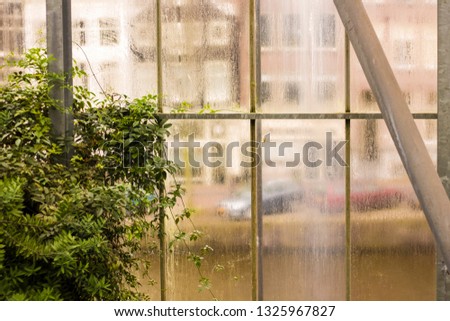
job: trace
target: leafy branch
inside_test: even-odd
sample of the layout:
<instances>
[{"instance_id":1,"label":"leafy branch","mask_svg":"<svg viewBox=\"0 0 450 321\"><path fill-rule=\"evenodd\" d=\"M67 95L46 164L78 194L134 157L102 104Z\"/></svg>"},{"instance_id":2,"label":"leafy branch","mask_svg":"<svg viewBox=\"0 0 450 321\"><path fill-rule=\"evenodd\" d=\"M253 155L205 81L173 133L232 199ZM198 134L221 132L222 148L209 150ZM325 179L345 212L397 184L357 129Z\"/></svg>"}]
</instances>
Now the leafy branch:
<instances>
[{"instance_id":1,"label":"leafy branch","mask_svg":"<svg viewBox=\"0 0 450 321\"><path fill-rule=\"evenodd\" d=\"M188 209L176 218L171 211L182 195L182 187L178 184L160 194L159 187L179 170L175 164L162 157L161 144L169 134L170 124L157 118L156 96L152 95L131 99L123 95L106 95L102 100L82 86L73 86L74 103L70 111L74 117L74 153L68 169L52 162L53 157L62 154L63 147L51 139L50 108L60 106L49 94L53 84L61 80L64 76L48 73L48 58L44 49L35 48L28 51L22 59L11 61L10 65L19 70L11 73L6 84L0 87L0 127L4 129L0 137L0 265L0 300L121 300L146 298L140 291L136 272L143 261L139 255L142 251L142 241L147 234L160 231L159 210L170 211L181 236L180 219L187 219L193 224ZM199 254L192 254L192 258L200 274L200 283L205 287L210 286L200 270L202 255L209 247ZM188 237L192 240L198 239L201 234L195 229ZM75 77L86 75L75 66L72 73Z\"/></svg>"}]
</instances>

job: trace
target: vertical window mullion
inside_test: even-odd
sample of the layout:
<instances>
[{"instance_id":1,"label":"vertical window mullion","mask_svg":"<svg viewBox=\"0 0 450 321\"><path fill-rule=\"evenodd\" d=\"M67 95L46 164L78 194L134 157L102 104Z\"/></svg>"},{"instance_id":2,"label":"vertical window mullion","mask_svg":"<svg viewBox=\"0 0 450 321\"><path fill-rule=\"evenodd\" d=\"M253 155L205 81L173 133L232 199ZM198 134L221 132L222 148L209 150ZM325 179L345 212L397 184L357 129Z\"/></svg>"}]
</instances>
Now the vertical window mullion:
<instances>
[{"instance_id":1,"label":"vertical window mullion","mask_svg":"<svg viewBox=\"0 0 450 321\"><path fill-rule=\"evenodd\" d=\"M261 209L259 205L262 197L261 180L261 165L258 159L260 160L260 148L258 143L261 139L260 121L251 118L250 123L250 137L252 153L251 184L251 235L252 279L252 301L262 300L262 258L261 247L262 241L260 237L262 234L262 224ZM250 113L256 113L257 107L260 103L260 65L259 50L257 49L260 44L258 28L259 28L259 0L251 0L249 7L249 42L250 102Z\"/></svg>"},{"instance_id":2,"label":"vertical window mullion","mask_svg":"<svg viewBox=\"0 0 450 321\"><path fill-rule=\"evenodd\" d=\"M258 281L257 292L257 299L262 302L263 298L263 255L262 251L263 237L263 220L261 203L262 205L262 161L263 163L262 154L262 149L261 145L262 139L262 120L256 120L256 141L259 142L256 149L259 161L256 165L256 169L255 173L256 177L256 195L257 213L256 211L257 219L257 240L258 238L257 247L257 277ZM255 58L256 102L256 108L258 111L261 107L262 98L261 100L261 25L260 4L260 0L256 0L255 17L256 17L255 44Z\"/></svg>"},{"instance_id":3,"label":"vertical window mullion","mask_svg":"<svg viewBox=\"0 0 450 321\"><path fill-rule=\"evenodd\" d=\"M346 300L351 301L351 251L352 253L351 244L351 210L350 212L351 204L351 171L350 167L351 155L351 143L350 139L351 135L351 119L345 119L345 139L347 143L345 150L345 161L346 165L345 172L345 242L346 263L345 265L346 281ZM345 69L344 73L345 81L345 113L351 113L350 86L350 45L347 33L345 33Z\"/></svg>"},{"instance_id":4,"label":"vertical window mullion","mask_svg":"<svg viewBox=\"0 0 450 321\"><path fill-rule=\"evenodd\" d=\"M160 206L159 215L159 231L160 253L160 295L161 301L167 300L167 247L165 221L165 210ZM161 114L163 112L162 101L163 97L162 70L162 35L161 12L161 0L156 0L156 34L157 76L157 100L158 110ZM165 189L164 182L160 182L158 187L159 197L159 202L162 202L162 198L164 197ZM164 148L160 148L161 153L160 157L164 157L163 152ZM162 140L159 144L165 144Z\"/></svg>"}]
</instances>

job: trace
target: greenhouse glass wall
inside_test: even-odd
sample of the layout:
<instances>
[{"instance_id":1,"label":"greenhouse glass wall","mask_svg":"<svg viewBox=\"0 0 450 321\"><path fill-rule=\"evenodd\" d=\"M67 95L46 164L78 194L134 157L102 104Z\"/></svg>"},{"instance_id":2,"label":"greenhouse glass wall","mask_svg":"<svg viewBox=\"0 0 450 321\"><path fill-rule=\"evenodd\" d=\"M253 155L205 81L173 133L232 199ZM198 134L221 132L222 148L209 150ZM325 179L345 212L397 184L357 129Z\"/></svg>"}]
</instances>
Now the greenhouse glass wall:
<instances>
[{"instance_id":1,"label":"greenhouse glass wall","mask_svg":"<svg viewBox=\"0 0 450 321\"><path fill-rule=\"evenodd\" d=\"M151 93L159 96L161 115L173 124L167 144L168 157L180 165L180 173L175 179L187 189L183 201L196 211L192 218L197 228L205 233L203 241L213 248L203 265L216 297L221 300L432 300L446 298L446 278L434 239L379 109L378 104L349 41L332 0L253 0L249 1L229 0L78 0L71 3L71 51L76 64L88 74L75 82L97 93L122 93L134 98ZM449 123L448 67L445 55L438 61L438 48L450 47L450 36L437 36L446 29L438 24L438 14L448 21L450 14L445 9L445 1L427 0L364 0L364 4L430 155L442 176L447 176ZM26 49L45 45L48 33L46 0L0 0L0 61L11 52L22 54ZM160 276L166 279L166 300L211 300L209 291L198 291L198 275L183 246L177 246L161 258L158 253L147 253L154 262L146 276L142 276L143 291L152 299L160 300ZM166 228L168 237L175 228L169 222ZM159 259L165 260L163 274L159 269ZM0 82L9 70L3 68L0 72ZM260 157L252 158L252 147Z\"/></svg>"}]
</instances>

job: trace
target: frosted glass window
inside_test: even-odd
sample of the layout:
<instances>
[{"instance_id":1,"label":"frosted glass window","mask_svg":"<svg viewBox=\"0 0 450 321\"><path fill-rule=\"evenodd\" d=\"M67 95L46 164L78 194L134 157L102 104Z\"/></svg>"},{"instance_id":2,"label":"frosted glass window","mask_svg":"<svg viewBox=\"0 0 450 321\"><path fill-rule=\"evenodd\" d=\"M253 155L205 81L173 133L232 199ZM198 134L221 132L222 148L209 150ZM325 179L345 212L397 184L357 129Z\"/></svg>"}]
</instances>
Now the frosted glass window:
<instances>
[{"instance_id":1,"label":"frosted glass window","mask_svg":"<svg viewBox=\"0 0 450 321\"><path fill-rule=\"evenodd\" d=\"M352 300L431 300L435 298L435 246L431 232L419 204L385 124L382 120L356 120L352 122L351 153L351 186L352 276L351 283ZM436 120L417 120L416 122L432 159L436 161Z\"/></svg>"},{"instance_id":2,"label":"frosted glass window","mask_svg":"<svg viewBox=\"0 0 450 321\"><path fill-rule=\"evenodd\" d=\"M262 130L266 144L263 153L263 201L262 205L263 217L263 283L265 300L341 300L345 298L344 213L344 181L332 164L327 162L326 145L343 139L344 126L342 121L304 120L287 120L283 121L263 120ZM338 153L342 157L346 148L341 148Z\"/></svg>"},{"instance_id":3,"label":"frosted glass window","mask_svg":"<svg viewBox=\"0 0 450 321\"><path fill-rule=\"evenodd\" d=\"M323 120L323 113L341 113L345 111L345 32L332 0L261 0L259 9L260 48L256 48L256 73L261 104L258 113L307 113L322 113L305 119L261 120L262 132L260 144L275 143L270 163L262 158L263 224L262 253L264 300L340 300L346 297L346 249L351 249L351 299L431 299L435 298L434 243L397 153L382 120L351 118L351 158L350 167L328 159L330 151L344 141L346 123L343 119ZM165 113L185 102L191 105L192 118L204 117L196 113L208 104L220 112L248 112L250 98L249 31L249 2L230 0L161 0L162 64L157 69L156 0L97 1L72 1L72 35L74 43L73 56L88 76L76 81L94 91L118 92L131 96L156 94L158 69L162 71L162 98ZM202 266L219 300L250 300L252 292L250 167L248 154L244 153L250 139L250 120L172 120L171 137L167 140L169 159L179 159L180 171L174 179L186 188L185 204L195 209L192 219L205 234L203 241L214 248L214 253L206 258ZM364 0L365 6L412 112L435 112L437 108L437 19L436 0ZM0 2L0 61L10 52L20 53L45 39L45 1L4 0ZM168 257L168 298L172 300L211 300L209 293L197 291L198 279L194 265L186 259L188 249L177 243ZM380 112L354 52L350 48L350 109L364 117L364 112ZM432 158L436 159L436 121L416 120ZM351 245L345 243L345 218L346 196L351 202ZM179 140L186 142L191 136L200 144L200 148L175 150L169 145ZM143 289L153 299L159 299L159 286L147 286L143 277ZM346 169L350 170L350 195L346 194ZM155 263L148 271L157 280L159 266ZM175 228L168 223L167 232L171 237ZM344 159L345 146L338 153L339 159ZM6 72L0 69L0 81ZM174 211L183 209L179 203Z\"/></svg>"},{"instance_id":4,"label":"frosted glass window","mask_svg":"<svg viewBox=\"0 0 450 321\"><path fill-rule=\"evenodd\" d=\"M248 7L248 2L231 2L227 0L208 0L203 2L187 1L180 1L162 2L162 38L163 84L164 106L169 111L183 101L188 103L193 107L188 111L197 112L208 103L219 111L232 111L237 106L245 106L248 102L248 93L245 79L248 75L248 42L248 33L245 26L249 23L245 18Z\"/></svg>"},{"instance_id":5,"label":"frosted glass window","mask_svg":"<svg viewBox=\"0 0 450 321\"><path fill-rule=\"evenodd\" d=\"M183 198L186 205L196 211L192 217L196 227L205 234L200 240L191 244L193 247L206 244L210 245L215 251L206 255L202 266L203 274L210 279L213 292L219 300L251 300L251 256L248 242L251 235L250 222L249 218L234 218L235 213L246 210L251 204L250 197L246 197L250 182L244 168L239 165L244 159L239 148L246 142L249 131L249 123L245 121L205 121L177 120L172 122L171 135L168 140L168 158L177 162L181 161L181 171L175 178L186 187L186 193ZM181 242L177 242L169 259L168 270L168 299L173 300L212 300L208 291L198 291L198 274L193 263L186 259L187 251ZM191 134L199 144L199 147L189 149L182 147L177 149L175 142L187 142ZM241 208L235 208L236 195L244 195ZM148 294L160 291L158 286L145 288ZM157 275L157 266L151 266L150 276ZM182 226L188 233L193 228L187 224ZM231 142L237 142L239 147L232 147ZM175 227L170 226L167 231L174 231ZM180 205L173 212L180 210ZM173 233L169 232L171 238Z\"/></svg>"}]
</instances>

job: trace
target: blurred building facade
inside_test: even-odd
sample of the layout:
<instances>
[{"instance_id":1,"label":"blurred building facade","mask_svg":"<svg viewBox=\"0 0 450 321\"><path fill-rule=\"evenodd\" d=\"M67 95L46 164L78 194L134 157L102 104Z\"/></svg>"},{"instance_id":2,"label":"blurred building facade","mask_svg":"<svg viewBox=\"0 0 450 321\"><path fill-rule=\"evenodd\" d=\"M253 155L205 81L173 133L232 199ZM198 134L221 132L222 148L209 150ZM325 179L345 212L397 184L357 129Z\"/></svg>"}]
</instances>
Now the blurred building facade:
<instances>
[{"instance_id":1,"label":"blurred building facade","mask_svg":"<svg viewBox=\"0 0 450 321\"><path fill-rule=\"evenodd\" d=\"M235 0L171 0L162 2L163 86L165 111L169 111L183 102L190 104L194 113L206 106L220 112L238 111L247 113L249 106L249 73L248 2ZM308 1L288 0L278 1L260 0L260 111L274 113L333 113L345 111L345 53L344 30L331 0ZM121 92L133 97L157 92L156 29L155 0L107 1L81 1L72 1L73 57L89 76L78 81L94 92ZM436 97L437 57L436 0L365 0L366 8L412 111L417 112L436 112ZM45 0L1 0L0 5L0 60L10 52L20 53L45 41ZM396 151L383 151L385 139L389 139L383 124L376 120L354 121L353 132L355 161L363 166L382 166L376 171L390 175L400 165L391 161ZM301 129L295 121L281 122L265 122L263 135L270 133L280 141L291 141L295 135L299 142L316 139L323 140L325 135L316 120L304 120ZM247 133L238 122L205 122L186 129L184 134L194 133L201 142L216 141L223 145L231 141L247 139ZM352 112L377 112L377 105L354 54L352 54L350 68L351 89L350 94ZM237 165L227 170L208 169L202 174L201 169L193 171L196 176L206 175L209 180L223 181L228 171L231 177L241 176L245 170ZM425 138L431 141L435 138L435 121L418 121ZM327 124L327 130L333 132L336 140L344 139L344 127L341 121ZM282 169L284 160L280 158L277 163ZM234 164L239 164L239 156L235 156Z\"/></svg>"}]
</instances>

